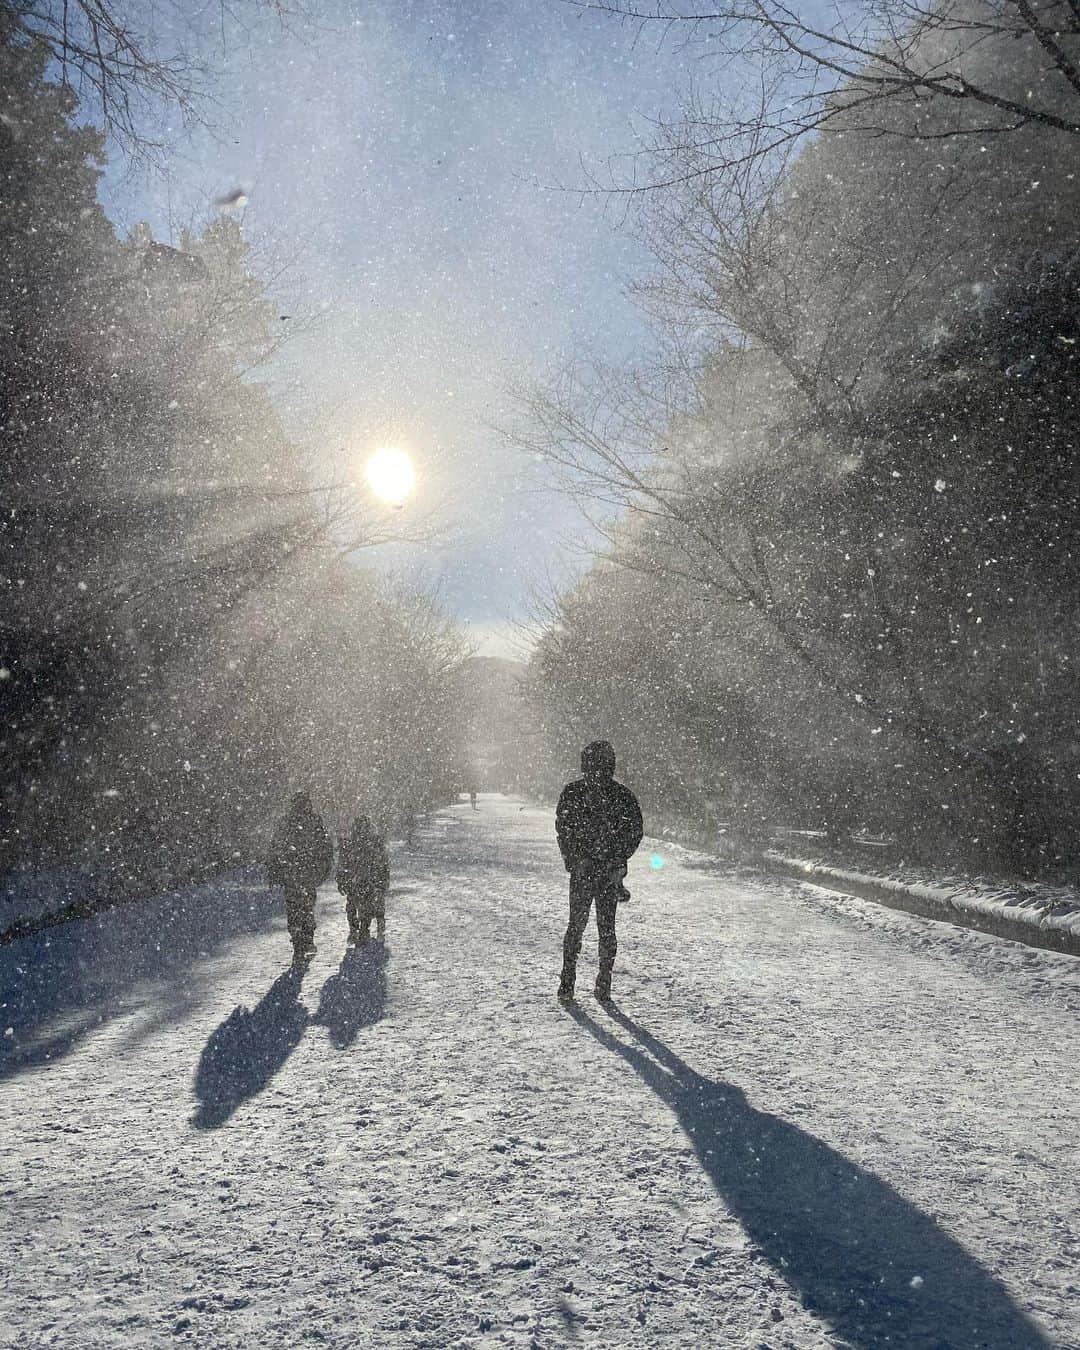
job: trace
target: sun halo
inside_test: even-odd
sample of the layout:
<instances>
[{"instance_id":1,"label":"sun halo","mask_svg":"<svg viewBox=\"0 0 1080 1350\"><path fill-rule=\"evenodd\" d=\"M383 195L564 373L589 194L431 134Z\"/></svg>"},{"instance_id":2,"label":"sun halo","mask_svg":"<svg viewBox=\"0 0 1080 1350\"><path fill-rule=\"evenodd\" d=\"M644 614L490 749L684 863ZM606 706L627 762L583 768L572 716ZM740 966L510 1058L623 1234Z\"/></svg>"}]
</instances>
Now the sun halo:
<instances>
[{"instance_id":1,"label":"sun halo","mask_svg":"<svg viewBox=\"0 0 1080 1350\"><path fill-rule=\"evenodd\" d=\"M416 483L416 472L410 456L400 448L384 447L375 451L368 460L366 466L366 475L368 483L375 496L388 505L401 506L413 491Z\"/></svg>"}]
</instances>

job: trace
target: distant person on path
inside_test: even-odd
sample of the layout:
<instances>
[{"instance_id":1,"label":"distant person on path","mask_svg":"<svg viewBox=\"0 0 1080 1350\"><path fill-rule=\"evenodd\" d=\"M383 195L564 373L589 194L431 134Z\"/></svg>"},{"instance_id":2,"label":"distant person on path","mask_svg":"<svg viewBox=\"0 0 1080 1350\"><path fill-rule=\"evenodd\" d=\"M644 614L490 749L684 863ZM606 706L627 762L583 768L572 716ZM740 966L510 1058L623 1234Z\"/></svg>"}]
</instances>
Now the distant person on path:
<instances>
[{"instance_id":1,"label":"distant person on path","mask_svg":"<svg viewBox=\"0 0 1080 1350\"><path fill-rule=\"evenodd\" d=\"M471 808L478 811L477 792L476 788L471 788L469 792L470 802Z\"/></svg>"},{"instance_id":2,"label":"distant person on path","mask_svg":"<svg viewBox=\"0 0 1080 1350\"><path fill-rule=\"evenodd\" d=\"M412 807L402 809L398 816L398 826L401 836L407 847L411 848L415 846L417 822L416 815Z\"/></svg>"},{"instance_id":3,"label":"distant person on path","mask_svg":"<svg viewBox=\"0 0 1080 1350\"><path fill-rule=\"evenodd\" d=\"M385 900L390 880L389 860L384 840L366 815L361 814L355 818L348 832L340 839L337 888L346 898L346 912L350 929L350 941L358 942L369 938L372 919L376 922L378 939L383 939L385 932Z\"/></svg>"},{"instance_id":4,"label":"distant person on path","mask_svg":"<svg viewBox=\"0 0 1080 1350\"><path fill-rule=\"evenodd\" d=\"M628 861L642 841L643 825L639 804L631 791L614 779L615 753L609 742L597 740L584 748L581 759L583 777L564 786L556 810L556 832L559 846L569 877L569 923L565 935L562 974L557 996L565 1003L573 999L578 955L591 907L595 904L599 946L599 968L594 995L603 1002L611 998L611 979L617 949L615 925L617 904L630 898L623 884Z\"/></svg>"},{"instance_id":5,"label":"distant person on path","mask_svg":"<svg viewBox=\"0 0 1080 1350\"><path fill-rule=\"evenodd\" d=\"M316 888L329 876L333 861L333 848L329 837L307 793L298 793L292 799L288 810L273 832L268 860L268 878L270 885L284 889L287 920L296 962L305 959L314 953Z\"/></svg>"}]
</instances>

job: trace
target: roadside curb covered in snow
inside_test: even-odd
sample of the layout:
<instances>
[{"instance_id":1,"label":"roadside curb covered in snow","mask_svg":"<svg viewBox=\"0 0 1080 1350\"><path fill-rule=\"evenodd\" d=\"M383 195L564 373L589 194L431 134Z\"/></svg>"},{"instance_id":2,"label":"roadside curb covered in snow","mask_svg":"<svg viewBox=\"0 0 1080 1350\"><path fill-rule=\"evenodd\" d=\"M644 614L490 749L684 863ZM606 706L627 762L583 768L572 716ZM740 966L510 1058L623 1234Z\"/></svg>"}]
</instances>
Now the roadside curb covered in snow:
<instances>
[{"instance_id":1,"label":"roadside curb covered in snow","mask_svg":"<svg viewBox=\"0 0 1080 1350\"><path fill-rule=\"evenodd\" d=\"M927 918L957 924L1029 945L1080 956L1080 894L1070 888L951 879L921 881L908 876L869 873L768 849L756 856L755 863L767 871L806 881Z\"/></svg>"}]
</instances>

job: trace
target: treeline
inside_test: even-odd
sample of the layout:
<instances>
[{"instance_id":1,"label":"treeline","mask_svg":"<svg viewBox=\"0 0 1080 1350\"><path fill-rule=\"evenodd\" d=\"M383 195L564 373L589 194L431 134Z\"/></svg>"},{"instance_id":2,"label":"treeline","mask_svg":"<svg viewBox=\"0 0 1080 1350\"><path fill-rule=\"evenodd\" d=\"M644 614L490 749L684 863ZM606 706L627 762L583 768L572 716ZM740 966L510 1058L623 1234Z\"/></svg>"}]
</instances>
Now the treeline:
<instances>
[{"instance_id":1,"label":"treeline","mask_svg":"<svg viewBox=\"0 0 1080 1350\"><path fill-rule=\"evenodd\" d=\"M1037 5L1024 23L986 4L908 9L909 28L865 58L858 83L840 82L810 136L773 137L767 112L742 119L702 103L666 134L649 168L641 229L658 265L639 289L663 339L654 369L626 373L577 367L532 398L519 436L589 508L604 541L597 561L580 582L553 600L529 675L554 779L580 744L601 733L615 741L655 819L734 823L753 834L776 822L843 833L859 826L897 836L910 855L1037 873L1072 866L1080 853L1080 734L1077 729L1080 598L1080 30L1068 5ZM804 42L802 74L820 48Z\"/></svg>"},{"instance_id":2,"label":"treeline","mask_svg":"<svg viewBox=\"0 0 1080 1350\"><path fill-rule=\"evenodd\" d=\"M446 792L459 763L454 702L461 641L433 606L355 566L348 553L387 535L386 521L346 490L318 491L255 372L274 357L284 324L254 273L240 222L224 214L174 247L155 241L144 226L121 240L96 200L104 138L82 122L76 95L56 78L56 54L28 28L20 8L0 4L0 621L0 871L57 864L85 870L94 885L142 887L257 855L267 824L289 790L309 787L324 810L370 810L386 825Z\"/></svg>"}]
</instances>

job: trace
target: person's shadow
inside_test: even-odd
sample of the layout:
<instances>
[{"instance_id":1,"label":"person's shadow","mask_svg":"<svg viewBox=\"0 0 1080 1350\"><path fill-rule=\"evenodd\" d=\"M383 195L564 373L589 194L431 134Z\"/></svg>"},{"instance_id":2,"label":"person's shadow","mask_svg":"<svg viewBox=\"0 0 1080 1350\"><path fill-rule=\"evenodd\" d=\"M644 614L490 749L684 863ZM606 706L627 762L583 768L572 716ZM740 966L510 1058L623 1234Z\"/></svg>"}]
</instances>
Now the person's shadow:
<instances>
[{"instance_id":1,"label":"person's shadow","mask_svg":"<svg viewBox=\"0 0 1080 1350\"><path fill-rule=\"evenodd\" d=\"M870 1348L885 1346L1019 1350L1051 1344L1011 1300L1005 1289L960 1244L886 1182L785 1120L753 1108L738 1087L700 1076L666 1046L612 1006L608 1015L639 1043L628 1045L578 1007L569 1009L576 1021L603 1045L626 1061L677 1117L714 1188L774 1269L801 1297L806 1308L828 1322L845 1345Z\"/></svg>"},{"instance_id":2,"label":"person's shadow","mask_svg":"<svg viewBox=\"0 0 1080 1350\"><path fill-rule=\"evenodd\" d=\"M387 1003L387 971L388 953L383 941L369 940L347 949L337 972L326 981L321 991L319 1005L312 1022L327 1026L330 1041L337 1049L344 1049L351 1045L362 1028L375 1024L383 1017Z\"/></svg>"},{"instance_id":3,"label":"person's shadow","mask_svg":"<svg viewBox=\"0 0 1080 1350\"><path fill-rule=\"evenodd\" d=\"M203 1049L196 1072L194 1089L199 1105L192 1123L199 1129L213 1129L224 1125L239 1106L264 1089L300 1042L308 1021L308 1012L298 999L306 967L295 963L279 976L254 1009L237 1006L210 1037Z\"/></svg>"}]
</instances>

